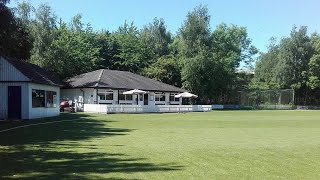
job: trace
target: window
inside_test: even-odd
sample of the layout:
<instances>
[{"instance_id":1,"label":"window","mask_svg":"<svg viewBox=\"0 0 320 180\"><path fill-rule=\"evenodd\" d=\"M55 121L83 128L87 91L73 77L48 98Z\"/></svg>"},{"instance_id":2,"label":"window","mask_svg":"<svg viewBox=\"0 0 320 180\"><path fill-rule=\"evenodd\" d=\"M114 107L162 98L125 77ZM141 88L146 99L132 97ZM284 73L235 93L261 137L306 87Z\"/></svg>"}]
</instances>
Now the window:
<instances>
[{"instance_id":1,"label":"window","mask_svg":"<svg viewBox=\"0 0 320 180\"><path fill-rule=\"evenodd\" d=\"M174 96L178 94L170 94L170 101L174 101L179 102L179 98L175 98Z\"/></svg>"},{"instance_id":2,"label":"window","mask_svg":"<svg viewBox=\"0 0 320 180\"><path fill-rule=\"evenodd\" d=\"M126 96L126 100L132 100L132 95L124 95Z\"/></svg>"},{"instance_id":3,"label":"window","mask_svg":"<svg viewBox=\"0 0 320 180\"><path fill-rule=\"evenodd\" d=\"M53 91L46 91L46 107L50 108L54 108L57 107L57 93Z\"/></svg>"},{"instance_id":4,"label":"window","mask_svg":"<svg viewBox=\"0 0 320 180\"><path fill-rule=\"evenodd\" d=\"M107 93L106 96L106 100L113 100L113 92L111 93Z\"/></svg>"},{"instance_id":5,"label":"window","mask_svg":"<svg viewBox=\"0 0 320 180\"><path fill-rule=\"evenodd\" d=\"M150 95L150 101L154 101L154 95Z\"/></svg>"},{"instance_id":6,"label":"window","mask_svg":"<svg viewBox=\"0 0 320 180\"><path fill-rule=\"evenodd\" d=\"M125 91L120 91L119 94L120 92L119 96L119 100L123 100L130 101L132 100L132 95L126 94L128 95L124 95L123 92Z\"/></svg>"},{"instance_id":7,"label":"window","mask_svg":"<svg viewBox=\"0 0 320 180\"><path fill-rule=\"evenodd\" d=\"M156 93L155 96L155 101L165 101L165 94L161 93Z\"/></svg>"},{"instance_id":8,"label":"window","mask_svg":"<svg viewBox=\"0 0 320 180\"><path fill-rule=\"evenodd\" d=\"M106 100L106 99L105 95L99 95L100 100Z\"/></svg>"},{"instance_id":9,"label":"window","mask_svg":"<svg viewBox=\"0 0 320 180\"><path fill-rule=\"evenodd\" d=\"M45 107L45 91L43 90L38 90L32 89L32 106L33 108L40 107Z\"/></svg>"},{"instance_id":10,"label":"window","mask_svg":"<svg viewBox=\"0 0 320 180\"><path fill-rule=\"evenodd\" d=\"M125 95L121 93L119 95L119 100L125 100Z\"/></svg>"},{"instance_id":11,"label":"window","mask_svg":"<svg viewBox=\"0 0 320 180\"><path fill-rule=\"evenodd\" d=\"M99 101L100 100L113 100L113 91L109 90L110 91L102 90L98 90Z\"/></svg>"},{"instance_id":12,"label":"window","mask_svg":"<svg viewBox=\"0 0 320 180\"><path fill-rule=\"evenodd\" d=\"M143 94L139 94L139 101L143 101L143 97L144 95Z\"/></svg>"}]
</instances>

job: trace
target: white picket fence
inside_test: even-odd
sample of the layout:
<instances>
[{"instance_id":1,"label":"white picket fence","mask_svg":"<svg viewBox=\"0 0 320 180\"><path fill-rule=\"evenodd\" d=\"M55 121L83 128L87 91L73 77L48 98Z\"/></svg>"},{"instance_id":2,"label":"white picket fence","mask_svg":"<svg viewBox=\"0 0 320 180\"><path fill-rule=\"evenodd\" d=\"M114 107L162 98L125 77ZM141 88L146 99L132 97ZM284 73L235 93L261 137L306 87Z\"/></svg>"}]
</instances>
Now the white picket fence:
<instances>
[{"instance_id":1,"label":"white picket fence","mask_svg":"<svg viewBox=\"0 0 320 180\"><path fill-rule=\"evenodd\" d=\"M112 113L157 113L176 112L200 112L211 111L213 106L209 105L116 105L96 104L84 104L84 112L88 112L103 113L107 114Z\"/></svg>"}]
</instances>

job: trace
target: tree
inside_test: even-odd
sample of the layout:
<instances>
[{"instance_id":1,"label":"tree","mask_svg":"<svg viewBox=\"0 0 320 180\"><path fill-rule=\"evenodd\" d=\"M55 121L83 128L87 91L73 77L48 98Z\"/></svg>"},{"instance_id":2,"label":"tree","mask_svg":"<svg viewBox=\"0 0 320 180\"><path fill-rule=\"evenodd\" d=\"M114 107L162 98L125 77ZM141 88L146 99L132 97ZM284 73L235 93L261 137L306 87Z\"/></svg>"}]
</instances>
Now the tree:
<instances>
[{"instance_id":1,"label":"tree","mask_svg":"<svg viewBox=\"0 0 320 180\"><path fill-rule=\"evenodd\" d=\"M29 44L27 31L23 25L20 20L15 17L13 11L5 5L10 1L8 0L1 0L0 3L0 55L2 55L12 57L19 59L25 59L29 58L30 54L30 50L31 46Z\"/></svg>"},{"instance_id":2,"label":"tree","mask_svg":"<svg viewBox=\"0 0 320 180\"><path fill-rule=\"evenodd\" d=\"M153 63L145 69L143 74L150 78L166 83L172 85L179 87L181 87L181 66L178 59L172 55L168 55L166 56L162 56L159 58Z\"/></svg>"},{"instance_id":3,"label":"tree","mask_svg":"<svg viewBox=\"0 0 320 180\"><path fill-rule=\"evenodd\" d=\"M195 57L198 53L204 49L209 49L211 45L210 36L210 25L209 27L210 19L210 15L209 15L207 7L205 6L199 5L201 6L196 7L193 11L189 12L182 26L179 30L178 35L179 36L181 40L180 49L182 54L186 57Z\"/></svg>"},{"instance_id":4,"label":"tree","mask_svg":"<svg viewBox=\"0 0 320 180\"><path fill-rule=\"evenodd\" d=\"M182 70L182 75L183 87L196 93L204 100L211 99L218 99L218 97L230 93L228 90L232 90L238 87L237 84L244 82L242 78L238 78L235 71L239 68L241 61L248 65L253 60L253 56L257 53L257 49L251 45L251 41L248 37L246 28L233 25L229 27L225 24L218 25L215 30L211 32L210 23L210 16L207 8L203 6L199 6L192 11L188 13L187 17L178 34L180 39L178 48L179 54L183 63Z\"/></svg>"},{"instance_id":5,"label":"tree","mask_svg":"<svg viewBox=\"0 0 320 180\"><path fill-rule=\"evenodd\" d=\"M308 63L309 69L309 75L308 86L312 89L320 88L320 36L317 34L313 34L311 38L312 45L314 49L314 53L310 60L309 65Z\"/></svg>"},{"instance_id":6,"label":"tree","mask_svg":"<svg viewBox=\"0 0 320 180\"><path fill-rule=\"evenodd\" d=\"M52 11L51 7L45 4L41 4L36 11L35 15L36 17L34 23L32 24L31 31L32 35L34 39L31 60L31 62L40 66L41 67L50 68L51 62L49 62L49 59L53 59L49 56L51 55L53 50L52 45L53 40L57 37L56 33L57 27L56 20L56 16Z\"/></svg>"},{"instance_id":7,"label":"tree","mask_svg":"<svg viewBox=\"0 0 320 180\"><path fill-rule=\"evenodd\" d=\"M70 26L71 30L74 31L79 31L77 32L83 31L82 15L80 14L78 14L74 16L71 21Z\"/></svg>"},{"instance_id":8,"label":"tree","mask_svg":"<svg viewBox=\"0 0 320 180\"><path fill-rule=\"evenodd\" d=\"M279 89L280 87L280 83L276 81L275 72L276 67L280 60L279 59L279 46L275 38L270 38L270 43L268 47L268 51L265 53L261 53L256 64L254 78L253 78L251 83L250 84L250 88L253 89Z\"/></svg>"},{"instance_id":9,"label":"tree","mask_svg":"<svg viewBox=\"0 0 320 180\"><path fill-rule=\"evenodd\" d=\"M248 37L247 31L245 27L239 27L235 25L231 25L229 28L226 24L222 23L222 24L218 25L211 35L213 47L212 45L212 51L216 53L217 58L222 60L227 70L234 74L235 70L239 67L241 62L249 66L250 66L253 61L253 57L258 51L251 43L253 42Z\"/></svg>"},{"instance_id":10,"label":"tree","mask_svg":"<svg viewBox=\"0 0 320 180\"><path fill-rule=\"evenodd\" d=\"M123 26L120 26L118 30L113 34L113 37L117 43L119 47L118 49L118 53L114 56L115 60L115 65L116 69L129 71L137 73L142 71L144 67L148 66L148 56L144 56L147 54L147 50L143 48L143 45L141 40L139 37L139 32L136 26L132 23L129 25L126 21Z\"/></svg>"},{"instance_id":11,"label":"tree","mask_svg":"<svg viewBox=\"0 0 320 180\"><path fill-rule=\"evenodd\" d=\"M223 66L221 62L216 60L212 53L205 51L201 51L195 57L191 58L187 58L183 61L182 78L183 83L183 87L197 94L203 101L207 101L209 99L213 99L221 95L221 93L226 91L226 86L224 77L226 77L225 71L222 70Z\"/></svg>"},{"instance_id":12,"label":"tree","mask_svg":"<svg viewBox=\"0 0 320 180\"><path fill-rule=\"evenodd\" d=\"M83 73L92 71L96 69L97 65L101 59L99 53L100 49L96 47L92 40L94 35L91 31L73 31L67 28L66 24L62 24L60 28L57 31L57 38L53 41L51 46L52 50L48 60L48 64L55 73L58 74L61 79L74 76Z\"/></svg>"},{"instance_id":13,"label":"tree","mask_svg":"<svg viewBox=\"0 0 320 180\"><path fill-rule=\"evenodd\" d=\"M297 31L297 29L294 25L289 38L282 39L280 47L279 57L280 61L275 71L276 75L276 80L280 85L281 88L292 88L296 89L305 88L307 84L308 78L307 73L308 75L308 64L313 53L313 49L311 43L311 41L307 34L307 27L303 26Z\"/></svg>"},{"instance_id":14,"label":"tree","mask_svg":"<svg viewBox=\"0 0 320 180\"><path fill-rule=\"evenodd\" d=\"M119 69L119 66L117 62L118 59L120 58L116 57L118 53L119 45L116 39L110 33L106 31L102 31L102 32L96 34L95 39L95 47L99 48L100 49L100 53L101 61L98 62L101 62L97 65L99 68L108 69Z\"/></svg>"},{"instance_id":15,"label":"tree","mask_svg":"<svg viewBox=\"0 0 320 180\"><path fill-rule=\"evenodd\" d=\"M167 31L164 20L155 18L152 23L150 23L143 28L140 34L141 34L141 38L143 42L145 47L151 52L151 56L155 58L157 58L164 55L168 55L169 53L169 45L171 41L171 36L170 32Z\"/></svg>"}]
</instances>

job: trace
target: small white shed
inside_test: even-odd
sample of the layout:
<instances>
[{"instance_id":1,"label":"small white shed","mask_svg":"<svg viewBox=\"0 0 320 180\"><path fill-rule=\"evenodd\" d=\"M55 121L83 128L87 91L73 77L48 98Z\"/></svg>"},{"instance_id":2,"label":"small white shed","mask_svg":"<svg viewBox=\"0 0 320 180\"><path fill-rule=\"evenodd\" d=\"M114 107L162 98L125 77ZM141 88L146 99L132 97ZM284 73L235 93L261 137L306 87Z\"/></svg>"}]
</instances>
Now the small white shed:
<instances>
[{"instance_id":1,"label":"small white shed","mask_svg":"<svg viewBox=\"0 0 320 180\"><path fill-rule=\"evenodd\" d=\"M59 115L60 88L62 84L59 80L54 77L52 73L33 64L5 57L0 57L0 119L30 119L50 117Z\"/></svg>"}]
</instances>

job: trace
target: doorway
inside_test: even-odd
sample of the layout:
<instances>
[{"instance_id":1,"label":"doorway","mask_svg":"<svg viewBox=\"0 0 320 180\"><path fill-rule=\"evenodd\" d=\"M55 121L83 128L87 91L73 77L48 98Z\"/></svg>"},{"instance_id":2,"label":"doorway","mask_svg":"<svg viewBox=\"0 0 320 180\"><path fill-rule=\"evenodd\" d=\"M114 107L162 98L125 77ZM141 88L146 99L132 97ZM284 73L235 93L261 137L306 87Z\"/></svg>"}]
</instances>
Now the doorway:
<instances>
[{"instance_id":1,"label":"doorway","mask_svg":"<svg viewBox=\"0 0 320 180\"><path fill-rule=\"evenodd\" d=\"M144 94L144 105L148 105L148 94Z\"/></svg>"},{"instance_id":2,"label":"doorway","mask_svg":"<svg viewBox=\"0 0 320 180\"><path fill-rule=\"evenodd\" d=\"M8 118L11 119L21 119L21 86L8 86Z\"/></svg>"}]
</instances>

